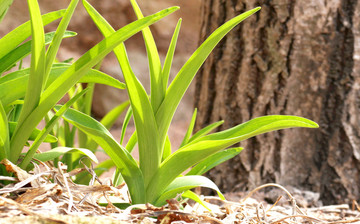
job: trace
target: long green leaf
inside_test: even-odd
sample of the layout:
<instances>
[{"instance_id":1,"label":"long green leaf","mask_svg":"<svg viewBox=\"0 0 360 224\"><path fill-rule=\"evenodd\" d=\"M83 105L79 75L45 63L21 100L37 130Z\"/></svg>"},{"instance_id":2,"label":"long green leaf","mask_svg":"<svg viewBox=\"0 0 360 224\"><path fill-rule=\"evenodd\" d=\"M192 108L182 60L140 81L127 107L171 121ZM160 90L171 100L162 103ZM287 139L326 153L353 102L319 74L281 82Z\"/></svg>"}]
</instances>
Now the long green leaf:
<instances>
[{"instance_id":1,"label":"long green leaf","mask_svg":"<svg viewBox=\"0 0 360 224\"><path fill-rule=\"evenodd\" d=\"M145 190L143 175L136 162L127 150L120 145L112 136L108 130L99 122L92 118L87 115L73 109L69 109L63 116L65 120L72 124L82 131L88 135L100 145L110 157L121 171L122 174L129 188L129 190L133 203L143 203L146 201L144 192ZM57 106L56 109L60 109Z\"/></svg>"},{"instance_id":2,"label":"long green leaf","mask_svg":"<svg viewBox=\"0 0 360 224\"><path fill-rule=\"evenodd\" d=\"M29 75L30 69L24 69L22 70L16 71L0 78L0 99L4 105L7 105L18 99L23 98L28 85ZM79 81L78 79L78 83L95 83L102 84L110 86L121 89L125 89L125 84L110 76L97 70L90 69ZM70 65L63 64L60 66L55 65L51 71L47 82L46 87L53 83L62 73L68 69Z\"/></svg>"},{"instance_id":3,"label":"long green leaf","mask_svg":"<svg viewBox=\"0 0 360 224\"><path fill-rule=\"evenodd\" d=\"M121 104L113 109L108 113L105 115L101 121L101 122L106 128L110 129L118 118L124 111L129 105L129 101L125 101L125 102Z\"/></svg>"},{"instance_id":4,"label":"long green leaf","mask_svg":"<svg viewBox=\"0 0 360 224\"><path fill-rule=\"evenodd\" d=\"M28 55L31 51L31 41L27 41L27 42L19 46L7 54L7 55L0 59L0 74L6 71L11 68L14 64L22 59ZM50 33L45 34L45 45L46 45L50 44L53 39L55 33L54 32L50 32ZM67 38L71 37L76 36L75 32L68 31L66 32L65 32L62 38Z\"/></svg>"},{"instance_id":5,"label":"long green leaf","mask_svg":"<svg viewBox=\"0 0 360 224\"><path fill-rule=\"evenodd\" d=\"M6 35L2 38L0 40L0 58L2 58L14 49L31 35L31 26L30 21L27 22L19 26ZM61 10L57 11L51 12L42 16L42 21L44 25L46 25L62 17L65 11L66 10Z\"/></svg>"},{"instance_id":6,"label":"long green leaf","mask_svg":"<svg viewBox=\"0 0 360 224\"><path fill-rule=\"evenodd\" d=\"M182 197L188 198L196 202L201 205L209 211L211 212L211 210L200 197L200 196L190 190L185 191L182 195Z\"/></svg>"},{"instance_id":7,"label":"long green leaf","mask_svg":"<svg viewBox=\"0 0 360 224\"><path fill-rule=\"evenodd\" d=\"M296 116L280 115L270 115L266 116L258 117L246 122L229 129L219 132L208 135L193 141L194 142L210 140L235 139L241 141L257 135L272 131L289 128L295 127L316 128L320 127L314 122L305 118L300 117Z\"/></svg>"},{"instance_id":8,"label":"long green leaf","mask_svg":"<svg viewBox=\"0 0 360 224\"><path fill-rule=\"evenodd\" d=\"M195 124L197 114L197 110L195 107L195 109L192 116L191 121L189 125L186 133L180 146L180 148L188 143L189 140L193 131Z\"/></svg>"},{"instance_id":9,"label":"long green leaf","mask_svg":"<svg viewBox=\"0 0 360 224\"><path fill-rule=\"evenodd\" d=\"M162 75L163 87L166 91L168 84L169 77L170 75L171 67L173 59L177 41L180 30L182 19L179 19L170 43L169 48L167 52L165 60L162 71Z\"/></svg>"},{"instance_id":10,"label":"long green leaf","mask_svg":"<svg viewBox=\"0 0 360 224\"><path fill-rule=\"evenodd\" d=\"M153 175L158 168L161 161L162 151L161 144L158 137L158 132L153 110L146 92L144 88L134 74L129 63L124 44L122 44L113 50L119 62L125 79L133 113L138 139L140 168L143 173L146 187ZM114 32L113 28L106 21L93 7L84 0L83 0L83 4L97 26L102 33L106 37ZM179 7L173 7L174 11Z\"/></svg>"},{"instance_id":11,"label":"long green leaf","mask_svg":"<svg viewBox=\"0 0 360 224\"><path fill-rule=\"evenodd\" d=\"M273 115L256 118L227 130L217 133L208 135L193 141L176 151L163 162L149 185L147 189L147 194L150 201L155 199L158 195L155 195L169 184L179 175L187 169L191 167L217 152L241 141L260 134L276 130L294 127L318 128L316 123L307 119L295 116Z\"/></svg>"},{"instance_id":12,"label":"long green leaf","mask_svg":"<svg viewBox=\"0 0 360 224\"><path fill-rule=\"evenodd\" d=\"M171 142L168 136L167 136L165 141L164 148L162 156L162 160L160 161L163 161L171 155L172 151L171 147L172 148Z\"/></svg>"},{"instance_id":13,"label":"long green leaf","mask_svg":"<svg viewBox=\"0 0 360 224\"><path fill-rule=\"evenodd\" d=\"M195 165L205 159L209 156L231 145L228 140L219 140L217 141L203 141L195 143L189 144L177 150L164 161L162 163L160 167L149 184L146 190L147 197L150 202L156 200L169 184L182 173L187 169Z\"/></svg>"},{"instance_id":14,"label":"long green leaf","mask_svg":"<svg viewBox=\"0 0 360 224\"><path fill-rule=\"evenodd\" d=\"M16 161L19 156L29 134L29 130L36 126L46 114L66 93L87 71L98 63L117 46L124 41L142 29L152 24L175 11L179 7L171 7L152 15L136 21L125 26L103 40L87 52L81 57L71 66L43 92L40 103L36 109L29 115L15 134L10 143L12 152L11 161Z\"/></svg>"},{"instance_id":15,"label":"long green leaf","mask_svg":"<svg viewBox=\"0 0 360 224\"><path fill-rule=\"evenodd\" d=\"M45 85L48 75L49 74L55 59L56 55L65 32L72 16L77 5L79 1L80 0L72 0L63 17L61 21L56 30L54 38L49 47L46 53L45 75L44 79L44 83Z\"/></svg>"},{"instance_id":16,"label":"long green leaf","mask_svg":"<svg viewBox=\"0 0 360 224\"><path fill-rule=\"evenodd\" d=\"M26 140L33 141L36 139L36 138L41 132L42 131L36 128L34 129L33 129L28 139ZM9 133L11 137L12 136L14 132L17 125L17 123L15 122L8 122L9 129ZM49 136L48 134L44 140L44 142L51 143L56 142L58 139L54 136L49 134Z\"/></svg>"},{"instance_id":17,"label":"long green leaf","mask_svg":"<svg viewBox=\"0 0 360 224\"><path fill-rule=\"evenodd\" d=\"M142 31L143 36L146 47L148 57L150 74L151 94L150 92L151 104L154 112L156 112L164 98L165 97L166 89L163 84L163 79L161 76L161 69L162 71L160 59L155 41L149 27L145 27ZM143 18L143 15L136 1L134 0L130 0L132 6L138 19Z\"/></svg>"},{"instance_id":18,"label":"long green leaf","mask_svg":"<svg viewBox=\"0 0 360 224\"><path fill-rule=\"evenodd\" d=\"M87 89L85 89L73 97L66 103L62 106L60 110L56 112L49 122L47 122L45 127L43 129L38 135L31 146L30 147L24 158L20 164L21 169L26 169L32 158L41 144L45 139L47 135L51 132L53 128L64 113L81 97L86 93Z\"/></svg>"},{"instance_id":19,"label":"long green leaf","mask_svg":"<svg viewBox=\"0 0 360 224\"><path fill-rule=\"evenodd\" d=\"M98 163L98 161L94 153L89 150L84 148L80 148L64 147L58 147L48 151L37 154L34 155L34 158L44 162L54 160L54 159L64 155L65 154L70 152L75 151L82 154L86 156L96 163Z\"/></svg>"},{"instance_id":20,"label":"long green leaf","mask_svg":"<svg viewBox=\"0 0 360 224\"><path fill-rule=\"evenodd\" d=\"M40 9L37 0L28 0L28 4L29 8L32 33L31 52L31 63L29 79L24 101L24 104L22 108L18 122L18 125L14 132L16 132L18 128L22 126L24 121L32 112L38 105L43 88L44 84L45 66L45 38L44 29L42 21Z\"/></svg>"},{"instance_id":21,"label":"long green leaf","mask_svg":"<svg viewBox=\"0 0 360 224\"><path fill-rule=\"evenodd\" d=\"M242 21L254 13L261 9L258 7L254 9L246 12L232 19L224 24L212 33L194 53L181 69L167 90L165 98L156 114L156 119L160 133L159 132L161 140L164 139L168 131L170 124L175 112L177 107L190 84L194 77L196 73L217 44L229 31Z\"/></svg>"},{"instance_id":22,"label":"long green leaf","mask_svg":"<svg viewBox=\"0 0 360 224\"><path fill-rule=\"evenodd\" d=\"M225 200L225 198L222 194L218 188L215 183L214 183L209 179L203 176L200 176L197 175L193 176L185 176L176 178L165 190L161 195L156 201L154 204L156 206L161 206L165 204L166 200L174 198L177 194L182 193L188 190L192 189L196 187L204 187L213 189L217 192L221 199Z\"/></svg>"},{"instance_id":23,"label":"long green leaf","mask_svg":"<svg viewBox=\"0 0 360 224\"><path fill-rule=\"evenodd\" d=\"M111 128L119 117L129 105L130 103L128 100L114 108L110 111L101 119L100 123L102 123L109 131ZM87 142L87 147L92 150L96 149L97 145L94 141L90 139L88 143ZM120 140L120 144L122 145L122 143Z\"/></svg>"},{"instance_id":24,"label":"long green leaf","mask_svg":"<svg viewBox=\"0 0 360 224\"><path fill-rule=\"evenodd\" d=\"M187 143L191 142L209 133L224 123L224 121L218 121L213 123L209 125L208 125L197 132L192 136L191 137L188 141Z\"/></svg>"},{"instance_id":25,"label":"long green leaf","mask_svg":"<svg viewBox=\"0 0 360 224\"><path fill-rule=\"evenodd\" d=\"M134 148L137 143L137 139L138 141L136 130L131 136L127 143L125 147L129 152L132 152Z\"/></svg>"},{"instance_id":26,"label":"long green leaf","mask_svg":"<svg viewBox=\"0 0 360 224\"><path fill-rule=\"evenodd\" d=\"M7 156L10 152L9 153L10 148L9 139L9 134L8 121L6 113L2 104L0 100L0 102L0 144L0 161L8 157Z\"/></svg>"},{"instance_id":27,"label":"long green leaf","mask_svg":"<svg viewBox=\"0 0 360 224\"><path fill-rule=\"evenodd\" d=\"M116 49L114 51L121 65L123 72L133 112L134 121L137 133L139 153L140 169L143 171L146 187L149 182L160 165L162 154L161 142L159 142L158 131L153 111L146 92L145 90L133 73L127 60L123 60L126 56L122 50Z\"/></svg>"},{"instance_id":28,"label":"long green leaf","mask_svg":"<svg viewBox=\"0 0 360 224\"><path fill-rule=\"evenodd\" d=\"M234 148L230 148L216 153L210 156L203 160L191 169L186 175L201 175L205 173L211 169L228 160L234 157L239 154L242 150L244 148L240 147L236 147Z\"/></svg>"},{"instance_id":29,"label":"long green leaf","mask_svg":"<svg viewBox=\"0 0 360 224\"><path fill-rule=\"evenodd\" d=\"M129 107L126 114L123 122L121 131L120 144L123 144L124 139L127 127L133 114L132 111L131 107Z\"/></svg>"}]
</instances>

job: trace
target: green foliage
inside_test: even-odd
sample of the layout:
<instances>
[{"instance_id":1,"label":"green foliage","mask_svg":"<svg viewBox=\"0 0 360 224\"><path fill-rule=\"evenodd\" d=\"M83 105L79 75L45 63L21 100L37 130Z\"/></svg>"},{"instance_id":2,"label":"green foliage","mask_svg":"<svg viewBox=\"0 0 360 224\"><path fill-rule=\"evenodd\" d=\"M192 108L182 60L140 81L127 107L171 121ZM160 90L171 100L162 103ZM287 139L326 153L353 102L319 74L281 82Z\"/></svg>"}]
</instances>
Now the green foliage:
<instances>
[{"instance_id":1,"label":"green foliage","mask_svg":"<svg viewBox=\"0 0 360 224\"><path fill-rule=\"evenodd\" d=\"M73 63L55 63L60 44L63 38L72 37L77 34L66 30L79 0L72 0L67 9L42 15L37 0L28 0L30 21L18 27L0 39L0 79L0 127L0 159L8 159L14 163L19 163L22 168L27 169L33 158L45 161L56 161L60 158L67 164L69 170L76 167L78 162L84 155L96 162L95 152L99 145L112 159L100 163L96 169L99 175L106 169L116 165L114 183L120 183L123 179L128 187L132 204L149 203L159 206L179 194L202 203L201 199L189 190L198 186L212 188L223 198L219 189L211 180L200 175L221 163L239 154L242 148L228 148L233 145L251 137L264 133L285 128L300 127L315 128L319 125L302 117L278 115L259 117L224 131L212 133L223 121L213 123L193 134L197 111L195 110L188 129L179 149L172 154L168 131L178 105L198 70L215 47L229 31L245 19L259 10L259 7L244 13L230 20L214 31L200 46L182 67L170 84L169 81L170 72L181 24L181 19L177 24L162 66L154 38L148 26L176 11L179 7L170 7L145 18L135 0L129 0L138 19L116 31L111 26L86 0L82 0L83 5L94 22L105 38ZM99 122L90 116L94 83L104 84L121 89L125 88L130 100L115 108ZM134 73L127 56L126 48L123 42L141 30L142 32L148 57L151 84L149 95ZM102 60L111 51L115 52L125 80L125 84L99 71ZM128 107L119 142L107 131ZM124 134L132 117L137 128L124 148ZM59 18L63 18L55 32L45 34L43 26ZM51 142L52 150L41 153L35 153L43 142ZM21 60L30 53L32 62L29 68L22 69ZM130 153L138 143L139 161L135 160ZM85 183L89 180L88 176L81 175L75 180L80 183ZM70 99L63 105L55 105L67 94ZM23 149L29 140L34 140L28 151L22 154ZM41 130L35 129L42 120L46 120L46 127ZM16 64L20 65L18 71L8 71ZM78 135L78 147L73 143ZM23 43L30 35L32 41ZM85 89L80 83L89 83ZM85 165L90 165L90 161L85 161ZM65 119L61 125L60 118Z\"/></svg>"},{"instance_id":2,"label":"green foliage","mask_svg":"<svg viewBox=\"0 0 360 224\"><path fill-rule=\"evenodd\" d=\"M0 39L0 123L1 127L0 136L0 159L8 159L14 163L19 163L22 168L27 168L33 157L43 160L57 160L59 156L67 157L72 155L76 155L67 166L72 167L79 154L87 155L92 161L97 161L94 155L94 150L83 149L79 147L67 147L66 143L70 143L76 130L65 123L62 127L58 121L70 107L79 108L86 104L84 110L90 113L92 94L94 83L104 84L121 89L125 88L125 84L93 68L109 53L118 45L136 33L175 11L177 7L170 8L132 23L115 32L96 45L77 60L72 63L56 63L56 58L62 39L76 36L75 32L66 30L68 25L78 4L79 0L72 0L67 9L57 11L42 15L37 0L28 0L30 20L15 29ZM121 112L125 110L129 103L125 103L113 111L102 121L108 128L112 125ZM44 34L44 26L60 18L62 18L55 32ZM40 154L36 154L37 149L44 142L51 142L54 149ZM58 106L55 114L51 112L54 107L67 93L70 99L63 107ZM31 55L31 63L29 68L22 69L21 60L28 55ZM10 1L3 1L0 5L0 20L8 7ZM44 129L40 130L36 128L43 119L47 122ZM19 65L19 71L8 71L17 64ZM84 91L80 83L88 83L88 87ZM25 145L29 145L28 151L22 154ZM93 141L88 141L89 145L96 149ZM56 147L61 142L65 142L64 147ZM1 169L1 175L6 175L5 170ZM30 35L31 41L24 42ZM30 146L28 140L34 141ZM76 86L80 93L76 94ZM55 130L63 130L56 133ZM64 137L61 133L65 133Z\"/></svg>"},{"instance_id":3,"label":"green foliage","mask_svg":"<svg viewBox=\"0 0 360 224\"><path fill-rule=\"evenodd\" d=\"M187 190L199 186L208 187L214 189L222 196L215 184L207 178L199 176L215 166L239 154L242 148L226 148L250 137L267 132L280 129L294 127L303 127L316 128L317 124L309 120L293 116L268 116L256 118L250 121L227 130L213 134L208 134L222 124L222 120L206 127L191 136L197 115L195 111L188 130L180 147L176 152L171 153L171 144L167 136L168 130L179 102L186 91L199 68L220 40L234 27L246 18L261 8L255 8L232 19L217 29L208 38L194 53L180 70L168 87L170 68L181 23L180 19L177 25L163 66L162 67L156 45L150 29L145 27L142 31L149 61L150 79L150 97L133 72L128 59L125 44L120 44L114 51L123 73L130 101L131 109L128 110L123 127L124 132L131 116L133 117L136 129L125 148L121 146L124 137L121 137L120 144L114 140L104 127L93 119L91 127L85 125L90 123L89 116L82 114L78 114L74 111L70 110L63 115L66 120L89 135L94 135L94 139L101 147L105 149L113 160L128 186L133 204L147 202L157 205L163 205L166 200L184 192L186 196L198 199ZM113 27L85 0L82 1L87 11L98 28L106 38L114 33ZM138 143L139 157L139 166L127 152L132 150L135 143ZM130 0L138 19L144 18L141 11L135 0ZM111 151L116 151L124 156L118 157ZM182 176L186 169L190 169L188 175ZM134 183L133 178L139 179ZM87 119L89 123L83 121Z\"/></svg>"}]
</instances>

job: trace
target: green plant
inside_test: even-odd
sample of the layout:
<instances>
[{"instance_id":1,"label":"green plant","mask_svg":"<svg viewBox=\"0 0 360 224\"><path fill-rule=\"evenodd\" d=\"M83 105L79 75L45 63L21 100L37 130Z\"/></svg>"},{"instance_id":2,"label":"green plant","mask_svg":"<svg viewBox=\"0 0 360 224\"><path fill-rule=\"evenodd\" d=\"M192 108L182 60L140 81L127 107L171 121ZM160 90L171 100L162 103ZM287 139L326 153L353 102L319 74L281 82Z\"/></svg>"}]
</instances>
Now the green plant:
<instances>
[{"instance_id":1,"label":"green plant","mask_svg":"<svg viewBox=\"0 0 360 224\"><path fill-rule=\"evenodd\" d=\"M30 21L21 25L0 39L0 75L0 128L0 160L7 159L14 163L20 163L21 168L27 168L31 159L35 157L46 160L51 160L74 149L72 147L66 148L57 148L41 155L36 155L36 150L43 141L49 141L54 142L54 136L49 135L61 116L65 112L79 100L83 97L87 90L80 89L78 94L73 87L78 83L100 83L123 89L125 85L117 80L93 68L109 53L118 45L139 31L177 10L177 7L169 8L125 26L106 38L88 51L72 64L66 63L55 63L55 58L62 39L66 37L75 36L74 32L66 31L67 27L79 0L72 0L67 9L41 15L37 0L27 0L30 14ZM72 98L54 114L48 114L61 98L69 92ZM44 25L62 17L55 33L44 34ZM21 61L27 54L31 54L31 63L30 68L23 69ZM35 128L42 120L47 120L46 126L41 132ZM76 149L82 153L94 159L93 153L86 149ZM28 140L35 140L23 157L22 152L25 145L29 145ZM19 64L19 70L14 72L9 71L15 64ZM22 43L30 36L32 37L31 42ZM0 174L6 174L5 169L1 166ZM49 45L46 51L45 45Z\"/></svg>"},{"instance_id":2,"label":"green plant","mask_svg":"<svg viewBox=\"0 0 360 224\"><path fill-rule=\"evenodd\" d=\"M197 199L195 195L187 191L198 186L208 187L216 190L222 198L222 196L215 184L207 178L199 176L214 166L238 154L242 148L232 148L223 150L241 141L262 133L292 127L302 127L315 128L319 126L315 123L302 117L275 115L256 118L227 130L216 133L208 134L222 123L219 122L208 126L191 136L196 116L196 111L180 148L171 154L171 146L167 134L173 116L180 101L199 68L220 40L234 27L246 18L259 10L259 7L242 14L230 20L213 32L195 52L180 70L173 81L168 85L169 75L181 21L178 22L163 66L161 64L157 49L149 27L142 28L149 61L151 84L150 99L142 85L133 73L128 60L125 45L121 44L114 49L125 79L126 88L130 101L131 109L126 116L126 120L133 116L136 130L125 147L118 143L104 126L92 118L78 111L70 109L63 115L64 119L88 135L104 149L117 166L117 172L121 174L127 184L131 198L131 203L151 203L155 205L163 205L166 200L184 192L185 196ZM83 0L85 8L106 39L115 32L107 22L87 1ZM129 154L137 141L139 152L139 163ZM143 16L135 0L130 0L137 17L141 20ZM187 170L191 169L185 176L181 174ZM126 122L122 130L126 129Z\"/></svg>"}]
</instances>

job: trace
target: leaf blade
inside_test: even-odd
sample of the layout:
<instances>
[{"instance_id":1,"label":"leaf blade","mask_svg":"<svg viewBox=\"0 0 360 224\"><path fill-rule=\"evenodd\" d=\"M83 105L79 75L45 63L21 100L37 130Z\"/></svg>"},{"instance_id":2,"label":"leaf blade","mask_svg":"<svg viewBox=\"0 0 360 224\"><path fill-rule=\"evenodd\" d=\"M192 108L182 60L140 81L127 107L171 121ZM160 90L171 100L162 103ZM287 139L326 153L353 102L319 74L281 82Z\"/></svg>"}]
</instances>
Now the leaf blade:
<instances>
[{"instance_id":1,"label":"leaf blade","mask_svg":"<svg viewBox=\"0 0 360 224\"><path fill-rule=\"evenodd\" d=\"M197 108L195 108L189 125L185 135L181 144L180 143L180 148L188 143L194 128L197 114Z\"/></svg>"},{"instance_id":2,"label":"leaf blade","mask_svg":"<svg viewBox=\"0 0 360 224\"><path fill-rule=\"evenodd\" d=\"M128 185L130 194L133 201L133 203L144 203L145 199L145 194L144 196L145 188L144 181L142 173L133 157L129 154L127 150L117 143L108 130L99 122L95 120L87 115L73 109L69 109L63 116L64 119L75 126L82 131L88 135L101 146L114 162L121 172L125 180Z\"/></svg>"},{"instance_id":3,"label":"leaf blade","mask_svg":"<svg viewBox=\"0 0 360 224\"><path fill-rule=\"evenodd\" d=\"M221 26L210 35L201 45L184 65L180 70L178 74L172 82L167 90L165 99L163 101L156 114L156 120L157 120L160 133L160 138L164 139L166 135L170 125L173 116L180 101L190 84L196 73L200 67L216 45L229 31L246 18L261 9L259 7L252 10L246 12L230 20Z\"/></svg>"},{"instance_id":4,"label":"leaf blade","mask_svg":"<svg viewBox=\"0 0 360 224\"><path fill-rule=\"evenodd\" d=\"M31 32L30 20L21 25L16 28L6 35L0 39L0 49L2 49L0 52L0 58L2 58L30 36ZM42 18L43 24L46 25L62 17L65 11L66 10L59 10L57 11L51 12L43 15Z\"/></svg>"},{"instance_id":5,"label":"leaf blade","mask_svg":"<svg viewBox=\"0 0 360 224\"><path fill-rule=\"evenodd\" d=\"M1 102L0 100L0 102L0 144L0 161L1 161L6 158L9 155L10 151L10 139L7 116L4 108Z\"/></svg>"},{"instance_id":6,"label":"leaf blade","mask_svg":"<svg viewBox=\"0 0 360 224\"><path fill-rule=\"evenodd\" d=\"M256 135L276 130L293 127L317 128L319 126L316 123L307 119L295 116L277 115L270 115L268 116L258 117L227 130L221 132L208 135L197 139L186 145L175 152L163 162L149 185L147 189L150 200L157 197L156 192L160 191L179 175L187 169L191 167L217 152Z\"/></svg>"},{"instance_id":7,"label":"leaf blade","mask_svg":"<svg viewBox=\"0 0 360 224\"><path fill-rule=\"evenodd\" d=\"M149 183L154 173L158 168L160 164L162 152L161 144L159 141L157 127L152 107L144 88L134 74L129 63L124 44L121 44L113 50L118 60L124 76L130 101L137 133L138 144L139 148L140 168L144 174L145 186ZM105 37L114 32L113 28L106 21L90 4L83 0L84 5L88 12L99 29ZM172 9L177 10L177 6Z\"/></svg>"},{"instance_id":8,"label":"leaf blade","mask_svg":"<svg viewBox=\"0 0 360 224\"><path fill-rule=\"evenodd\" d=\"M148 57L150 74L150 79L151 91L150 95L151 103L153 110L155 114L162 101L165 96L166 91L163 87L163 81L161 75L161 66L160 59L155 41L149 27L145 27L142 31L143 36L146 47ZM131 4L138 19L144 18L140 8L135 0L130 0Z\"/></svg>"},{"instance_id":9,"label":"leaf blade","mask_svg":"<svg viewBox=\"0 0 360 224\"><path fill-rule=\"evenodd\" d=\"M11 66L25 57L31 52L31 41L27 41L27 42L17 47L2 58L0 60L0 74L11 68ZM55 33L54 32L50 32L45 34L45 45L48 45L53 39ZM64 34L63 38L67 38L71 37L76 36L76 32L66 31Z\"/></svg>"},{"instance_id":10,"label":"leaf blade","mask_svg":"<svg viewBox=\"0 0 360 224\"><path fill-rule=\"evenodd\" d=\"M225 200L225 198L218 188L215 183L214 183L209 179L203 176L193 175L195 176L188 176L178 177L170 184L156 201L154 206L160 206L165 204L166 200L174 198L177 194L181 193L194 188L197 187L206 187L214 190L217 191L217 192L221 199Z\"/></svg>"},{"instance_id":11,"label":"leaf blade","mask_svg":"<svg viewBox=\"0 0 360 224\"><path fill-rule=\"evenodd\" d=\"M87 149L83 148L63 147L58 147L48 151L37 154L34 155L34 158L44 162L53 160L63 155L72 151L76 151L86 156L92 160L93 162L98 163L98 161L94 153Z\"/></svg>"},{"instance_id":12,"label":"leaf blade","mask_svg":"<svg viewBox=\"0 0 360 224\"><path fill-rule=\"evenodd\" d=\"M162 74L163 87L166 91L168 84L169 77L170 75L171 67L173 59L177 41L179 34L182 21L181 17L178 21L170 43L169 48L166 55L163 67Z\"/></svg>"},{"instance_id":13,"label":"leaf blade","mask_svg":"<svg viewBox=\"0 0 360 224\"><path fill-rule=\"evenodd\" d=\"M87 92L87 89L84 90L77 94L62 106L59 111L56 112L49 122L47 122L45 126L41 132L37 135L33 143L30 147L24 158L20 164L20 167L24 169L26 168L35 154L37 149L38 149L41 144L46 138L49 135L53 128L64 113L81 97Z\"/></svg>"},{"instance_id":14,"label":"leaf blade","mask_svg":"<svg viewBox=\"0 0 360 224\"><path fill-rule=\"evenodd\" d=\"M25 96L25 92L27 88L28 84L30 69L23 69L7 74L6 76L0 77L0 98L5 106L12 102ZM123 89L125 88L125 84L110 76L97 70L92 69L77 81L77 83L95 83L102 84L114 87L114 88ZM47 87L59 77L65 71L69 68L69 65L65 65L59 66L55 65L51 71L46 86Z\"/></svg>"},{"instance_id":15,"label":"leaf blade","mask_svg":"<svg viewBox=\"0 0 360 224\"><path fill-rule=\"evenodd\" d=\"M51 69L52 65L53 64L58 50L61 42L63 38L62 37L64 34L72 16L79 1L80 0L72 0L69 5L65 12L62 19L59 24L55 33L53 40L50 44L46 53L45 70L44 84L45 82L46 84L47 77Z\"/></svg>"},{"instance_id":16,"label":"leaf blade","mask_svg":"<svg viewBox=\"0 0 360 224\"><path fill-rule=\"evenodd\" d=\"M16 133L18 128L22 125L24 121L35 108L38 104L40 100L41 93L43 90L44 85L45 65L45 35L41 15L40 8L36 0L28 0L29 10L30 14L31 30L32 35L31 50L31 62L29 79L28 83L28 87L26 91L23 107L20 114L15 132Z\"/></svg>"},{"instance_id":17,"label":"leaf blade","mask_svg":"<svg viewBox=\"0 0 360 224\"><path fill-rule=\"evenodd\" d=\"M201 175L220 164L236 156L241 152L243 148L241 147L234 147L236 148L225 149L227 150L220 151L208 157L194 166L186 175Z\"/></svg>"}]
</instances>

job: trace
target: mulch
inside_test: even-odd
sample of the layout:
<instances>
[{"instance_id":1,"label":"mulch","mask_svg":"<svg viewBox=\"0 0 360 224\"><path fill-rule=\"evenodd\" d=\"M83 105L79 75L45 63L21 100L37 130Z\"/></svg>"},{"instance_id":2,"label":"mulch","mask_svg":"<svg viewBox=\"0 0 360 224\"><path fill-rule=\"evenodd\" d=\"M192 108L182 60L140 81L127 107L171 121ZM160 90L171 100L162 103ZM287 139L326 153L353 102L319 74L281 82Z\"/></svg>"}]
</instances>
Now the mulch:
<instances>
[{"instance_id":1,"label":"mulch","mask_svg":"<svg viewBox=\"0 0 360 224\"><path fill-rule=\"evenodd\" d=\"M197 203L180 198L169 200L167 205L162 207L155 207L149 204L133 205L121 210L112 203L112 198L123 201L129 201L126 185L114 187L110 181L99 180L91 169L87 168L75 170L67 173L65 165L59 164L58 168L44 163L34 164L34 170L29 173L21 169L7 160L3 160L2 163L10 173L14 173L14 177L6 177L0 176L0 180L11 182L0 188L0 223L57 223L61 224L70 223L159 223L163 224L170 223L252 223L256 224L295 223L324 223L328 224L343 223L360 223L360 206L354 201L351 207L346 204L341 205L323 206L316 202L316 193L289 190L278 184L266 184L246 193L230 194L226 195L228 200L222 200L217 197L209 196L201 196L209 210ZM93 176L89 186L79 185L73 182L71 177L81 172L90 172ZM270 203L263 189L274 189L276 193L272 192L272 196L277 195L275 201ZM106 201L107 206L100 206L98 201Z\"/></svg>"}]
</instances>

